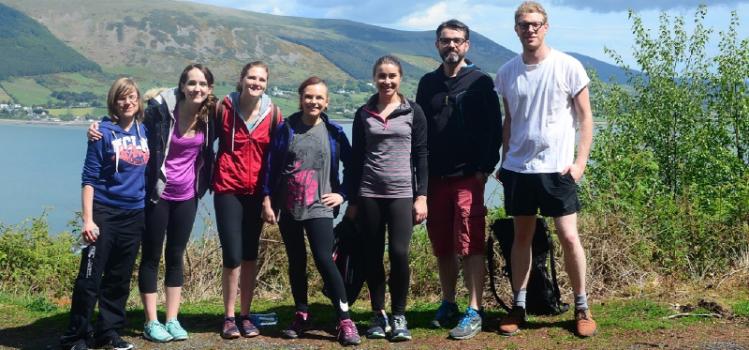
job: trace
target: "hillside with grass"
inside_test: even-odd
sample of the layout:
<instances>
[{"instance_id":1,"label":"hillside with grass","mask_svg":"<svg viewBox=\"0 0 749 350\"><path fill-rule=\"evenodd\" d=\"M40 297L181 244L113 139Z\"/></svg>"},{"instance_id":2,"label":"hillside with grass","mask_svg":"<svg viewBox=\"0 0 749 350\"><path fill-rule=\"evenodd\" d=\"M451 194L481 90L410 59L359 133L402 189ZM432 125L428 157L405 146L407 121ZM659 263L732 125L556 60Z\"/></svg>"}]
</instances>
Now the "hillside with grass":
<instances>
[{"instance_id":1,"label":"hillside with grass","mask_svg":"<svg viewBox=\"0 0 749 350\"><path fill-rule=\"evenodd\" d=\"M92 78L102 83L95 88L103 90L116 75L131 75L144 87L173 86L182 67L191 62L203 62L212 69L217 81L216 92L221 95L231 90L242 66L247 62L260 59L271 66L270 84L293 92L297 84L309 75L319 75L338 87L359 92L371 93L364 83L371 81L371 64L382 54L395 54L403 59L406 79L414 83L405 85L405 93L412 96L419 77L439 65L440 59L435 48L433 31L402 31L345 20L315 19L272 15L172 0L97 1L73 0L63 2L54 0L0 0L3 3L24 13L48 28L53 35L102 68L103 74L95 77L86 74L82 79ZM485 71L491 73L516 54L476 32L472 32L468 58ZM592 69L619 70L614 66L590 59ZM57 102L56 98L49 93L24 100ZM37 84L53 92L57 89L46 84L59 79L54 77L45 81L34 78ZM72 82L73 89L84 88L79 83ZM8 45L0 45L0 50L7 51ZM5 90L14 97L13 87ZM100 96L102 91L86 90ZM363 102L358 100L350 108ZM0 85L6 85L0 76Z\"/></svg>"},{"instance_id":2,"label":"hillside with grass","mask_svg":"<svg viewBox=\"0 0 749 350\"><path fill-rule=\"evenodd\" d=\"M98 65L66 45L42 25L25 14L13 8L0 4L0 48L3 52L0 56L0 80L12 77L47 74L63 72L96 71L100 70Z\"/></svg>"}]
</instances>

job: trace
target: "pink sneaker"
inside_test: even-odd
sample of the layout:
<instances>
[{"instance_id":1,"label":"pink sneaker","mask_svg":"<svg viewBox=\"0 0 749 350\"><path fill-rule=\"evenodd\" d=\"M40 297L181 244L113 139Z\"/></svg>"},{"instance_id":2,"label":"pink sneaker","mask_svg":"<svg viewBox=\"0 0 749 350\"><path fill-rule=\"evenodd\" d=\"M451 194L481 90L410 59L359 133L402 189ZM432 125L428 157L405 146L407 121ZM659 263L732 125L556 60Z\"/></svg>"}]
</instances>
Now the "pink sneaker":
<instances>
[{"instance_id":1,"label":"pink sneaker","mask_svg":"<svg viewBox=\"0 0 749 350\"><path fill-rule=\"evenodd\" d=\"M354 323L351 319L347 319L343 320L340 320L338 328L338 334L337 338L340 344L344 346L351 345L359 345L361 342L361 340L356 327Z\"/></svg>"}]
</instances>

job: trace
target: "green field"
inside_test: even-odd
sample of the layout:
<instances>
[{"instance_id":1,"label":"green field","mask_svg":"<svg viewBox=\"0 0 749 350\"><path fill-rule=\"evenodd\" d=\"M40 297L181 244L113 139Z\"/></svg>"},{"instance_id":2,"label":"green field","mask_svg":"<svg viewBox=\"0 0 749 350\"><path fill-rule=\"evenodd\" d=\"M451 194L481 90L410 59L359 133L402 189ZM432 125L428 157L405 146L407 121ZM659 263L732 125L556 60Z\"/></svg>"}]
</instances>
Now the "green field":
<instances>
[{"instance_id":1,"label":"green field","mask_svg":"<svg viewBox=\"0 0 749 350\"><path fill-rule=\"evenodd\" d=\"M26 106L45 104L49 101L55 101L57 100L51 97L50 98L51 90L37 83L34 79L28 78L15 78L0 82L0 84L5 91L9 95L14 99L16 103Z\"/></svg>"},{"instance_id":2,"label":"green field","mask_svg":"<svg viewBox=\"0 0 749 350\"><path fill-rule=\"evenodd\" d=\"M41 85L52 91L63 91L80 93L85 92L92 92L97 95L105 98L107 92L110 86L105 75L100 73L61 73L57 74L47 75L36 78L36 82Z\"/></svg>"},{"instance_id":3,"label":"green field","mask_svg":"<svg viewBox=\"0 0 749 350\"><path fill-rule=\"evenodd\" d=\"M48 113L52 116L57 117L64 115L72 115L78 117L96 117L108 114L106 108L95 108L91 107L89 108L64 108L48 109Z\"/></svg>"},{"instance_id":4,"label":"green field","mask_svg":"<svg viewBox=\"0 0 749 350\"><path fill-rule=\"evenodd\" d=\"M0 87L0 103L8 103L13 101L11 97Z\"/></svg>"}]
</instances>

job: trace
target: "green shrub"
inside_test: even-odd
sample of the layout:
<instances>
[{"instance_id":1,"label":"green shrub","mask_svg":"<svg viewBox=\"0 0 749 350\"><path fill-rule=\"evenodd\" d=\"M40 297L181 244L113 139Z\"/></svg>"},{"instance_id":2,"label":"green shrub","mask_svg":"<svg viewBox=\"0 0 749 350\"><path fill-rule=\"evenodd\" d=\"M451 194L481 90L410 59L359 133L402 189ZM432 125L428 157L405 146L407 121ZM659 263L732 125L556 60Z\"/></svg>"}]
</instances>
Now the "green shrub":
<instances>
[{"instance_id":1,"label":"green shrub","mask_svg":"<svg viewBox=\"0 0 749 350\"><path fill-rule=\"evenodd\" d=\"M30 295L40 295L54 297L60 297L68 294L78 269L79 257L71 252L71 247L75 240L71 234L63 233L53 237L49 237L46 213L29 221L15 226L0 226L0 271L4 271L0 277L0 290L13 294Z\"/></svg>"}]
</instances>

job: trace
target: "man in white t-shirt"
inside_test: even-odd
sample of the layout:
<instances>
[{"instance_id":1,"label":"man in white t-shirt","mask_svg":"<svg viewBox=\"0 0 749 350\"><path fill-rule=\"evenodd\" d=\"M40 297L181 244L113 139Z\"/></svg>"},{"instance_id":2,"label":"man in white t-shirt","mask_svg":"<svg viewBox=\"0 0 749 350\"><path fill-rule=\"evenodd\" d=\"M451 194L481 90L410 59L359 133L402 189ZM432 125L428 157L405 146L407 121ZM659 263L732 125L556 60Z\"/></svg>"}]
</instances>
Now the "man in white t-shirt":
<instances>
[{"instance_id":1,"label":"man in white t-shirt","mask_svg":"<svg viewBox=\"0 0 749 350\"><path fill-rule=\"evenodd\" d=\"M515 11L515 30L523 46L523 52L503 65L498 71L495 81L495 90L502 96L505 113L503 128L503 163L497 175L504 188L506 213L514 217L515 235L511 260L514 300L512 312L500 322L500 333L509 336L517 333L525 319L525 298L531 263L531 247L538 212L547 217L553 217L564 255L566 269L571 281L575 297L576 334L585 338L596 333L596 324L589 312L585 287L586 265L585 255L577 230L577 213L580 209L576 183L582 176L586 166L592 141L592 117L588 87L590 80L580 62L565 53L550 48L543 40L549 27L545 10L536 2L526 1ZM575 130L579 128L579 139L575 158Z\"/></svg>"}]
</instances>

